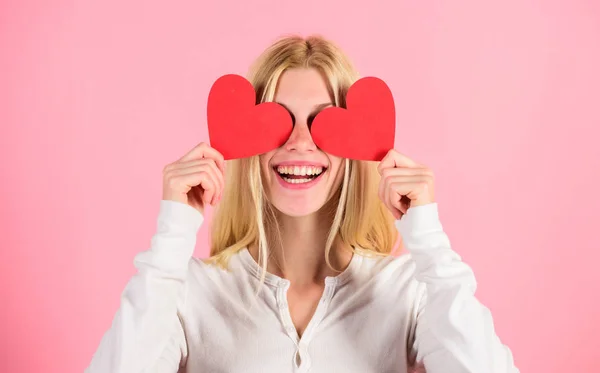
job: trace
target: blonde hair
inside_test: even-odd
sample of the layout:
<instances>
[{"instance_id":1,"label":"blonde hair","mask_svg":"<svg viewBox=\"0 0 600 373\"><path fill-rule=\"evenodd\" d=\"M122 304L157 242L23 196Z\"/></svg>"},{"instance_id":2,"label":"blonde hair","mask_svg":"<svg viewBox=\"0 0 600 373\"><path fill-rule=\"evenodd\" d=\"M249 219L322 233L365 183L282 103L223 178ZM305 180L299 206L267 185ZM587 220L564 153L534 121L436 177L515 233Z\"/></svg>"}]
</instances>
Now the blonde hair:
<instances>
[{"instance_id":1,"label":"blonde hair","mask_svg":"<svg viewBox=\"0 0 600 373\"><path fill-rule=\"evenodd\" d=\"M269 246L278 236L279 228L274 209L268 200L264 188L258 155L247 158L227 161L223 198L215 210L212 224L210 257L206 260L225 268L233 255L250 245L259 245L258 263L262 269L261 283L265 279ZM381 202L377 194L379 179L375 162L368 162L344 159L344 177L340 187L325 208L331 207L333 220L326 244L325 259L329 267L333 269L329 259L331 247L337 237L357 255L390 255L399 236L393 225L394 217ZM273 101L278 80L285 70L291 68L314 68L321 72L327 81L329 90L336 106L345 107L345 96L350 86L358 79L358 75L348 59L337 46L320 36L311 36L304 38L297 36L287 36L277 41L266 49L251 68L248 78L257 92L257 103Z\"/></svg>"}]
</instances>

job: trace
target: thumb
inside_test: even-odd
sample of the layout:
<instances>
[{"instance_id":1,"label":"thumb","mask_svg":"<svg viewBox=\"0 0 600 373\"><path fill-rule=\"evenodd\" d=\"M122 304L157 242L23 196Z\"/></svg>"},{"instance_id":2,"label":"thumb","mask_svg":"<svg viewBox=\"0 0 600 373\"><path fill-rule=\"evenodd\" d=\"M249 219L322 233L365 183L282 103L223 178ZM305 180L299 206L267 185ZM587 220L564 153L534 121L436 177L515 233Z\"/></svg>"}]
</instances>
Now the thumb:
<instances>
[{"instance_id":1,"label":"thumb","mask_svg":"<svg viewBox=\"0 0 600 373\"><path fill-rule=\"evenodd\" d=\"M381 161L377 168L381 176L383 170L387 168L406 167L413 168L421 166L416 162L405 155L399 152L392 148Z\"/></svg>"}]
</instances>

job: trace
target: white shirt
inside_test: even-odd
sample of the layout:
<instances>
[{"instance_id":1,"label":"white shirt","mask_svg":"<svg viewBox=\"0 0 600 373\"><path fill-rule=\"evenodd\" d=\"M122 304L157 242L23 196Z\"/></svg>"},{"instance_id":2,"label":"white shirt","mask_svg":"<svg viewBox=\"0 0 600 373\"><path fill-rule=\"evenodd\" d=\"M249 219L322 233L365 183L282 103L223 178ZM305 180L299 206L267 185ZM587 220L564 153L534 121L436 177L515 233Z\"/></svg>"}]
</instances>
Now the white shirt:
<instances>
[{"instance_id":1,"label":"white shirt","mask_svg":"<svg viewBox=\"0 0 600 373\"><path fill-rule=\"evenodd\" d=\"M261 269L246 248L232 257L228 271L192 257L198 230L204 220L201 213L187 204L162 199L157 222L157 230L151 241L151 248L136 255L134 263L138 271L129 281L122 294L121 303L86 372L91 373L206 373L270 373L299 372L330 373L406 373L407 363L423 362L428 373L517 373L511 352L496 335L491 314L475 297L476 283L473 272L452 249L440 222L436 203L411 208L396 224L407 252L398 257L370 258L354 254L348 267L338 276L326 278L324 291L316 311L300 339L291 320L286 298L289 281L269 273L258 298L254 297Z\"/></svg>"}]
</instances>

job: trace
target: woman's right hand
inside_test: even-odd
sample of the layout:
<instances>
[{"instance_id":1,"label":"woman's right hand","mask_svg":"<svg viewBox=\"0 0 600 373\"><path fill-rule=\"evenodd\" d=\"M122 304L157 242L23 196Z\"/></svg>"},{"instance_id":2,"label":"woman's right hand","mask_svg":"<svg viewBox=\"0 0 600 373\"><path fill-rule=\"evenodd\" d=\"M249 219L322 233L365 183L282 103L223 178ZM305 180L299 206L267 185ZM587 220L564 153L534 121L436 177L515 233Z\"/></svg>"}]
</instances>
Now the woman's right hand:
<instances>
[{"instance_id":1,"label":"woman's right hand","mask_svg":"<svg viewBox=\"0 0 600 373\"><path fill-rule=\"evenodd\" d=\"M224 157L216 150L206 143L202 142L178 160L164 167L163 172L163 199L176 201L185 203L195 208L203 214L205 204L216 205L221 199L224 186L224 174L225 166Z\"/></svg>"}]
</instances>

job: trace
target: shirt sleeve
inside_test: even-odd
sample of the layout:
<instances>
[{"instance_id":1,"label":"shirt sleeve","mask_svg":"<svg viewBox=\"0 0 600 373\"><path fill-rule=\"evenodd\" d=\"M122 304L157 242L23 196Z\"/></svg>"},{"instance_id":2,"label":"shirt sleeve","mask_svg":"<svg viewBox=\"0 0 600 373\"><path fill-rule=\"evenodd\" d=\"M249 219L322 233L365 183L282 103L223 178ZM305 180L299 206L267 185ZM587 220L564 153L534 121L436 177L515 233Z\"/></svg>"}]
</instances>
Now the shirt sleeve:
<instances>
[{"instance_id":1,"label":"shirt sleeve","mask_svg":"<svg viewBox=\"0 0 600 373\"><path fill-rule=\"evenodd\" d=\"M199 211L186 204L174 201L161 200L157 222L157 230L151 241L150 248L137 254L134 259L134 265L137 271L127 284L121 296L120 306L115 315L111 327L104 334L90 364L86 369L85 373L116 373L177 372L187 357L187 347L182 324L180 320L180 310L185 306L188 266L196 244L197 232L203 221L203 216Z\"/></svg>"},{"instance_id":2,"label":"shirt sleeve","mask_svg":"<svg viewBox=\"0 0 600 373\"><path fill-rule=\"evenodd\" d=\"M424 363L427 373L518 373L510 349L502 343L495 332L493 320L489 309L482 305L475 296L476 281L472 270L451 247L449 240L443 229L439 219L437 202L426 205L411 207L401 219L396 221L396 227L401 235L405 246L415 262L415 279L425 284L425 291L419 302L413 348L416 352L416 361Z\"/></svg>"}]
</instances>

